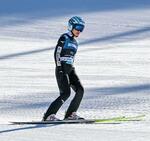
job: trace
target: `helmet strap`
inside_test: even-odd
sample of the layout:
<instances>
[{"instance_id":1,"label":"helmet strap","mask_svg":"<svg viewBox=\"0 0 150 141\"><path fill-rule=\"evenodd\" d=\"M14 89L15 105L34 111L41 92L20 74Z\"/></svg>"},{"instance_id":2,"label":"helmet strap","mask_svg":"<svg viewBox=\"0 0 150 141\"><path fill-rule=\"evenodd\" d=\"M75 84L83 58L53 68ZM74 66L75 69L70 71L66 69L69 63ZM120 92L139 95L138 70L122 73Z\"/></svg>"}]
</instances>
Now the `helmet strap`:
<instances>
[{"instance_id":1,"label":"helmet strap","mask_svg":"<svg viewBox=\"0 0 150 141\"><path fill-rule=\"evenodd\" d=\"M75 36L72 31L74 30L72 29L71 31L72 37L76 37Z\"/></svg>"}]
</instances>

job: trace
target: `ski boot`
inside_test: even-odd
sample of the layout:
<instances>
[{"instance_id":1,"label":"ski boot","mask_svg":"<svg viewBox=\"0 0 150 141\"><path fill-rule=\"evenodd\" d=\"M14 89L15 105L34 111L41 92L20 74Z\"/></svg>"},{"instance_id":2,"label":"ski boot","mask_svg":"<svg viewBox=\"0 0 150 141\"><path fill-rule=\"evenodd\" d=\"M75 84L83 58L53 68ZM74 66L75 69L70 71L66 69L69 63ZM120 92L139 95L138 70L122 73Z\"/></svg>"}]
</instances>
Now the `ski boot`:
<instances>
[{"instance_id":1,"label":"ski boot","mask_svg":"<svg viewBox=\"0 0 150 141\"><path fill-rule=\"evenodd\" d=\"M46 118L45 119L45 114L42 120L43 121L60 121L60 119L59 119L54 115L56 114L52 114L50 115Z\"/></svg>"},{"instance_id":2,"label":"ski boot","mask_svg":"<svg viewBox=\"0 0 150 141\"><path fill-rule=\"evenodd\" d=\"M77 115L76 112L71 112L73 113L69 116L64 118L64 120L84 120L84 118Z\"/></svg>"}]
</instances>

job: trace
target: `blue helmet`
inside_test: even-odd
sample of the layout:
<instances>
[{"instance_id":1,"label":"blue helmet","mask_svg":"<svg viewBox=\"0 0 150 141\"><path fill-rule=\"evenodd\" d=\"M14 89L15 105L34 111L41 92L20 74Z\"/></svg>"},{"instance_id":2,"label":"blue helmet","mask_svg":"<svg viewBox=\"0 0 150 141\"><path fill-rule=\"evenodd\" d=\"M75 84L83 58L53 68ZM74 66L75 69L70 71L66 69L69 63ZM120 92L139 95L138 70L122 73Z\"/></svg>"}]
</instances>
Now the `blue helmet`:
<instances>
[{"instance_id":1,"label":"blue helmet","mask_svg":"<svg viewBox=\"0 0 150 141\"><path fill-rule=\"evenodd\" d=\"M81 32L82 32L85 26L85 23L81 17L75 16L73 17L70 19L69 18L68 25L68 30L71 31L74 29L79 30Z\"/></svg>"}]
</instances>

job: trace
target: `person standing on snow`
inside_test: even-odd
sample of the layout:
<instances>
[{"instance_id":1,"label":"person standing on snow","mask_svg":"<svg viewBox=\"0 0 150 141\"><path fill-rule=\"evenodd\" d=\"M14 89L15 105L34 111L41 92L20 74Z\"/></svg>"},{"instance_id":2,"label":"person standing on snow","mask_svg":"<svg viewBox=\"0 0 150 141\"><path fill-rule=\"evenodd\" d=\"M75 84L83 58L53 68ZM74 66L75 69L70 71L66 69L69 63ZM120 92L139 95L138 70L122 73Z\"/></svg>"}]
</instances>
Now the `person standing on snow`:
<instances>
[{"instance_id":1,"label":"person standing on snow","mask_svg":"<svg viewBox=\"0 0 150 141\"><path fill-rule=\"evenodd\" d=\"M68 22L68 28L69 32L62 35L61 36L58 41L55 50L54 55L56 67L55 71L58 87L59 87L60 95L58 98L53 101L47 110L42 120L45 121L49 120L53 120L55 121L60 119L56 118L56 114L57 112L63 104L69 97L71 93L71 88L75 91L75 95L69 106L65 115L64 119L71 120L75 120L84 119L76 114L84 94L84 89L75 71L75 68L73 67L74 59L76 53L78 48L78 44L75 38L79 36L82 31L84 30L85 24L85 23L82 18L81 18L77 16L73 16Z\"/></svg>"}]
</instances>

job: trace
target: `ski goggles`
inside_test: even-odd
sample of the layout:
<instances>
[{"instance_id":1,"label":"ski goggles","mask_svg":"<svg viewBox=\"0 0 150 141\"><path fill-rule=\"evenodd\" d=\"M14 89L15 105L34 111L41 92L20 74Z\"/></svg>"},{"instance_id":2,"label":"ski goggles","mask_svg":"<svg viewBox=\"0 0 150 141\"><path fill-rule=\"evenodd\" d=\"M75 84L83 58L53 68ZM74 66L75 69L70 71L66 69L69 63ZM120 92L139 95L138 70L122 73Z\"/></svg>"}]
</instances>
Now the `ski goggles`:
<instances>
[{"instance_id":1,"label":"ski goggles","mask_svg":"<svg viewBox=\"0 0 150 141\"><path fill-rule=\"evenodd\" d=\"M84 25L76 25L75 24L74 29L80 31L81 33L84 29Z\"/></svg>"}]
</instances>

